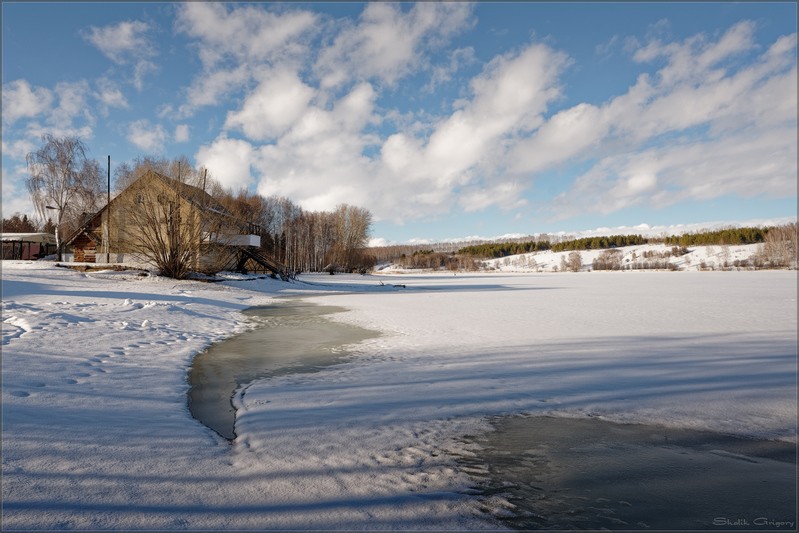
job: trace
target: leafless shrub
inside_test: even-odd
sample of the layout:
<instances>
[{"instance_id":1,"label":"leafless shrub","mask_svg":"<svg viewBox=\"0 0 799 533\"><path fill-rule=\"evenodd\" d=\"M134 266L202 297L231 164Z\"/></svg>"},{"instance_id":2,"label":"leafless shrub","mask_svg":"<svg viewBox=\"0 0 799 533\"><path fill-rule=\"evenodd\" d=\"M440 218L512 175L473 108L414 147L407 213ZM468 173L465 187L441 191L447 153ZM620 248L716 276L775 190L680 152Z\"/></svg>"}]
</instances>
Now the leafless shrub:
<instances>
[{"instance_id":1,"label":"leafless shrub","mask_svg":"<svg viewBox=\"0 0 799 533\"><path fill-rule=\"evenodd\" d=\"M603 250L598 257L592 262L592 266L593 270L622 270L622 255L620 251L615 249Z\"/></svg>"}]
</instances>

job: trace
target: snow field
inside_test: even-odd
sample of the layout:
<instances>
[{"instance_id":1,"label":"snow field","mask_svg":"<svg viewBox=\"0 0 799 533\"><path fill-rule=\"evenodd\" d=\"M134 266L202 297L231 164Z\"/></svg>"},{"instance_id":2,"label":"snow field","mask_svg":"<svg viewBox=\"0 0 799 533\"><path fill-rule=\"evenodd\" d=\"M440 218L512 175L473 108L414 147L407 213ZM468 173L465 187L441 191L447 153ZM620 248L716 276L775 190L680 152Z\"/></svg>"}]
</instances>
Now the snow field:
<instances>
[{"instance_id":1,"label":"snow field","mask_svg":"<svg viewBox=\"0 0 799 533\"><path fill-rule=\"evenodd\" d=\"M454 463L451 455L473 452L461 437L488 429L485 416L524 412L661 424L796 441L796 272L665 272L378 276L303 276L300 283L231 280L220 284L175 281L113 272L80 273L41 263L3 262L3 521L5 529L287 529L474 529L499 527L490 517L504 514L510 505L498 497L483 502L463 496L471 480ZM272 302L275 295L304 295L312 301L350 309L329 318L384 332L351 348L352 359L314 374L287 375L255 382L238 398L237 441L232 446L190 417L186 404L186 370L194 354L210 344L249 327L239 309Z\"/></svg>"}]
</instances>

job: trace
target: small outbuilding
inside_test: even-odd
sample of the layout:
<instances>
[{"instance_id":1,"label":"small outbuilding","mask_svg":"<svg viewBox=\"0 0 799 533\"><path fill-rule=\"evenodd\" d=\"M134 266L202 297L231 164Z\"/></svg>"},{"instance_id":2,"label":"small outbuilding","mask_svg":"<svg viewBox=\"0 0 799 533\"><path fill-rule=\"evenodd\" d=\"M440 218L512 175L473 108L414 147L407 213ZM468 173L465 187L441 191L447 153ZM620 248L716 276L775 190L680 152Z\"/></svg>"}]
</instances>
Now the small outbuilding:
<instances>
[{"instance_id":1,"label":"small outbuilding","mask_svg":"<svg viewBox=\"0 0 799 533\"><path fill-rule=\"evenodd\" d=\"M56 239L55 235L47 233L2 233L0 236L2 243L2 260L36 260L47 256L56 253Z\"/></svg>"}]
</instances>

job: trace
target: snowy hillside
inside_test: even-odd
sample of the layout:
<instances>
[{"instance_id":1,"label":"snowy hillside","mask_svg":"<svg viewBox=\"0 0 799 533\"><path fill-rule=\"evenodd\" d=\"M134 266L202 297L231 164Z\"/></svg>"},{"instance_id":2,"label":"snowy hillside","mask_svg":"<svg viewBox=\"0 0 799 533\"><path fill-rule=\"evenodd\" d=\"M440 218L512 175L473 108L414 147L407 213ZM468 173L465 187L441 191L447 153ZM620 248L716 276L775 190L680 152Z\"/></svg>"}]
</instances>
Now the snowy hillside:
<instances>
[{"instance_id":1,"label":"snowy hillside","mask_svg":"<svg viewBox=\"0 0 799 533\"><path fill-rule=\"evenodd\" d=\"M689 252L681 256L671 253L674 247L670 245L645 244L645 245L623 247L615 249L621 254L621 266L626 269L647 269L646 263L667 262L677 270L684 271L736 269L736 264L749 260L758 250L761 245L756 244L728 246L694 246L686 248ZM485 267L490 270L497 270L505 272L548 272L560 270L562 263L572 252L555 252L545 251L519 255L485 261ZM592 270L592 263L599 258L604 250L581 250L580 253L582 264L581 270Z\"/></svg>"}]
</instances>

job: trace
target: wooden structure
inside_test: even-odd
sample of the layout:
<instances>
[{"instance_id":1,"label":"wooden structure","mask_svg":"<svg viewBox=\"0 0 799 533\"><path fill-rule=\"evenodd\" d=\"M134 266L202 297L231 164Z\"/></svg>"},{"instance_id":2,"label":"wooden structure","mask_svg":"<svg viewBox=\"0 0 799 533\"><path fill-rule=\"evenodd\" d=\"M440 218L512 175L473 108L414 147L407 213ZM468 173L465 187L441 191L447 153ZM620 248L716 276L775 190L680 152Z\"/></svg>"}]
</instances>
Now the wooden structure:
<instances>
[{"instance_id":1,"label":"wooden structure","mask_svg":"<svg viewBox=\"0 0 799 533\"><path fill-rule=\"evenodd\" d=\"M228 210L202 189L171 179L149 169L96 214L88 218L85 224L64 241L76 262L137 263L146 263L148 259L132 244L143 230L136 226L141 223L134 210L146 210L148 202L166 204L186 223L197 229L179 237L193 239L197 252L194 269L202 272L208 264L221 265L224 270L243 269L246 265L240 262L244 255L264 269L286 278L286 268L268 257L260 247L259 229L252 224L236 219ZM167 234L168 227L165 222L162 227Z\"/></svg>"}]
</instances>

